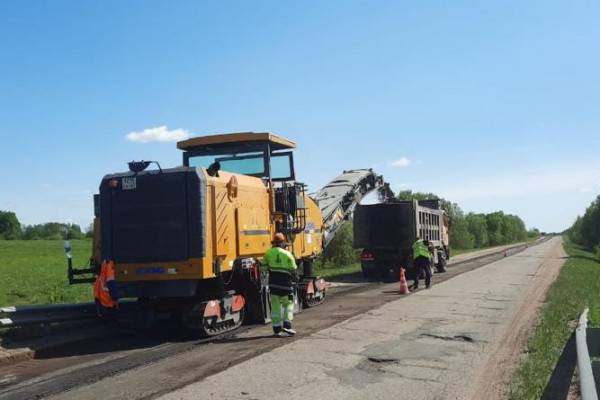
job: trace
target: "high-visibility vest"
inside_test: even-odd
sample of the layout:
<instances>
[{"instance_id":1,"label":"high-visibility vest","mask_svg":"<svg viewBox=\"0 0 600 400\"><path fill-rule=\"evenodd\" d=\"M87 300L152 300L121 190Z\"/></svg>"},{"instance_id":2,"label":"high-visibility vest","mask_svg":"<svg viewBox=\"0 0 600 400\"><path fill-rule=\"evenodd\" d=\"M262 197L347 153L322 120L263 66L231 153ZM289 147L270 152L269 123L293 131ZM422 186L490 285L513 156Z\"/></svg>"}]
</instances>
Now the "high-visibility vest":
<instances>
[{"instance_id":1,"label":"high-visibility vest","mask_svg":"<svg viewBox=\"0 0 600 400\"><path fill-rule=\"evenodd\" d=\"M415 259L418 257L423 257L428 258L430 257L430 253L428 248L425 244L423 240L417 240L413 245L413 259Z\"/></svg>"},{"instance_id":2,"label":"high-visibility vest","mask_svg":"<svg viewBox=\"0 0 600 400\"><path fill-rule=\"evenodd\" d=\"M106 282L114 281L114 265L113 261L103 261L100 272L96 279L94 287L94 296L100 303L103 307L110 308L116 307L117 303L112 298L108 287Z\"/></svg>"},{"instance_id":3,"label":"high-visibility vest","mask_svg":"<svg viewBox=\"0 0 600 400\"><path fill-rule=\"evenodd\" d=\"M288 251L279 247L274 247L266 252L263 258L263 265L269 270L269 286L272 293L278 295L288 295L293 293L293 283L294 279L293 274L297 267L294 256Z\"/></svg>"},{"instance_id":4,"label":"high-visibility vest","mask_svg":"<svg viewBox=\"0 0 600 400\"><path fill-rule=\"evenodd\" d=\"M267 266L270 272L278 271L283 272L291 273L297 269L297 267L294 256L288 251L279 247L273 247L264 254L263 261L263 265Z\"/></svg>"}]
</instances>

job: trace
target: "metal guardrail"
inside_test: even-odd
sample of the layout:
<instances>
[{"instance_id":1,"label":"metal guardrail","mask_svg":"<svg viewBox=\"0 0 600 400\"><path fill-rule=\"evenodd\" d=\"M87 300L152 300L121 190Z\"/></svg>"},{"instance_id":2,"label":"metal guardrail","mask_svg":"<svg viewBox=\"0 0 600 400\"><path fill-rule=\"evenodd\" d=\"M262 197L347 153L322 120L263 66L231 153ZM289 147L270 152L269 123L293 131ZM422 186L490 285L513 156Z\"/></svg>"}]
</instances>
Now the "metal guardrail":
<instances>
[{"instance_id":1,"label":"metal guardrail","mask_svg":"<svg viewBox=\"0 0 600 400\"><path fill-rule=\"evenodd\" d=\"M577 364L579 372L581 396L582 400L598 400L599 393L597 392L596 380L594 376L594 369L598 375L600 370L598 361L592 362L592 357L598 357L600 354L600 337L597 333L599 330L587 327L589 309L587 307L581 315L576 330L576 340Z\"/></svg>"},{"instance_id":2,"label":"metal guardrail","mask_svg":"<svg viewBox=\"0 0 600 400\"><path fill-rule=\"evenodd\" d=\"M22 306L0 307L0 328L45 324L50 323L70 321L74 321L97 318L96 305L93 303L84 303L80 304L64 304L31 306Z\"/></svg>"},{"instance_id":3,"label":"metal guardrail","mask_svg":"<svg viewBox=\"0 0 600 400\"><path fill-rule=\"evenodd\" d=\"M20 306L0 307L0 328L4 328L19 327L35 325L43 325L52 323L71 322L98 319L96 303L87 303ZM131 299L124 299L119 302L119 310L123 312L139 312L139 303Z\"/></svg>"}]
</instances>

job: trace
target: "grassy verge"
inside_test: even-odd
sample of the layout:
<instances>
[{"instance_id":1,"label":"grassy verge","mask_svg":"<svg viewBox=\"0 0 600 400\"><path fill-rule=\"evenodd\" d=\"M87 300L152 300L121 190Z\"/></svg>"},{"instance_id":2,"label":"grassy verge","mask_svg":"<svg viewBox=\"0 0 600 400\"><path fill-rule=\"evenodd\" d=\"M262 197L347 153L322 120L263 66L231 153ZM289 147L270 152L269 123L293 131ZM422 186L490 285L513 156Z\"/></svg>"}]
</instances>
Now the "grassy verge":
<instances>
[{"instance_id":1,"label":"grassy verge","mask_svg":"<svg viewBox=\"0 0 600 400\"><path fill-rule=\"evenodd\" d=\"M355 273L361 271L361 264L359 263L349 264L351 265L340 266L327 263L323 264L317 263L315 266L315 273L319 276L325 278L330 278L336 276L347 274Z\"/></svg>"},{"instance_id":2,"label":"grassy verge","mask_svg":"<svg viewBox=\"0 0 600 400\"><path fill-rule=\"evenodd\" d=\"M42 304L70 302L84 302L93 300L91 286L86 284L70 286L67 279L66 260L63 247L63 242L59 240L48 240L14 241L0 240L0 306L31 304ZM74 266L85 265L91 253L91 240L74 240L72 244L74 255Z\"/></svg>"},{"instance_id":3,"label":"grassy verge","mask_svg":"<svg viewBox=\"0 0 600 400\"><path fill-rule=\"evenodd\" d=\"M539 399L547 383L557 361L573 329L574 324L585 306L590 306L592 324L600 327L600 259L596 255L566 241L564 248L569 256L559 276L548 292L545 305L543 307L540 320L528 344L528 353L515 375L510 390L510 399L518 400L531 399Z\"/></svg>"}]
</instances>

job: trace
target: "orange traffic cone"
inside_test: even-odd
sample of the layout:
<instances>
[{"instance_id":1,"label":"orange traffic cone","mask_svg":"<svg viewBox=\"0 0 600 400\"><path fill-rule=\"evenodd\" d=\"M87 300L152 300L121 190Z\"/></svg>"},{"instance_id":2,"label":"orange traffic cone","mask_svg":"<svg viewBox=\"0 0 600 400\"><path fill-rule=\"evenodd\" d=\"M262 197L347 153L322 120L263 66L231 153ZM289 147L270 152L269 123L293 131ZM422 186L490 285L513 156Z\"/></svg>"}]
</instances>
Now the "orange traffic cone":
<instances>
[{"instance_id":1,"label":"orange traffic cone","mask_svg":"<svg viewBox=\"0 0 600 400\"><path fill-rule=\"evenodd\" d=\"M404 271L406 271L401 266L400 271L400 281L399 279L400 285L399 294L409 294L410 292L406 279Z\"/></svg>"}]
</instances>

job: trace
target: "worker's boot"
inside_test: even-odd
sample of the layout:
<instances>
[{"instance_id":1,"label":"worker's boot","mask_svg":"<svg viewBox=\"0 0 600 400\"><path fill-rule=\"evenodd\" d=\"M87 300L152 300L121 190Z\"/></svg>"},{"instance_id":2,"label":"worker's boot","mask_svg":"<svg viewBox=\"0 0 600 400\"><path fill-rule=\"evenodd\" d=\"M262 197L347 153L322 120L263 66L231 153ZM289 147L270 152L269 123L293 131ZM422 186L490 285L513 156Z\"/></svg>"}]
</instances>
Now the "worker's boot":
<instances>
[{"instance_id":1,"label":"worker's boot","mask_svg":"<svg viewBox=\"0 0 600 400\"><path fill-rule=\"evenodd\" d=\"M288 335L293 336L297 333L296 332L292 327L291 322L287 321L285 321L283 327L283 331L288 334Z\"/></svg>"},{"instance_id":2,"label":"worker's boot","mask_svg":"<svg viewBox=\"0 0 600 400\"><path fill-rule=\"evenodd\" d=\"M282 328L281 326L273 326L274 337L283 337L283 333Z\"/></svg>"}]
</instances>

